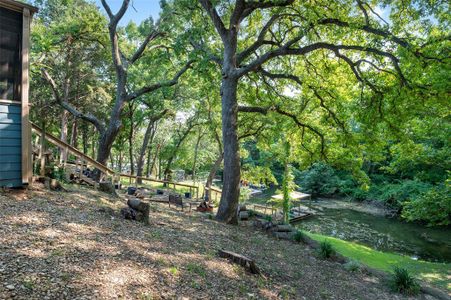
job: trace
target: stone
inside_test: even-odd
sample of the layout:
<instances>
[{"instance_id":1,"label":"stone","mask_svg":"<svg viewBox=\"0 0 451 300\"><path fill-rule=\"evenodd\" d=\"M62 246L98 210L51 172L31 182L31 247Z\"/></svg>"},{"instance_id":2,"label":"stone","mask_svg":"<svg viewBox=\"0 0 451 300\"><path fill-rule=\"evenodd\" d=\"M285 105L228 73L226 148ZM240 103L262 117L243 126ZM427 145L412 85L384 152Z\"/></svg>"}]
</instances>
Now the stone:
<instances>
[{"instance_id":1,"label":"stone","mask_svg":"<svg viewBox=\"0 0 451 300\"><path fill-rule=\"evenodd\" d=\"M5 287L9 290L14 290L15 288L15 286L11 284L9 285L8 285Z\"/></svg>"}]
</instances>

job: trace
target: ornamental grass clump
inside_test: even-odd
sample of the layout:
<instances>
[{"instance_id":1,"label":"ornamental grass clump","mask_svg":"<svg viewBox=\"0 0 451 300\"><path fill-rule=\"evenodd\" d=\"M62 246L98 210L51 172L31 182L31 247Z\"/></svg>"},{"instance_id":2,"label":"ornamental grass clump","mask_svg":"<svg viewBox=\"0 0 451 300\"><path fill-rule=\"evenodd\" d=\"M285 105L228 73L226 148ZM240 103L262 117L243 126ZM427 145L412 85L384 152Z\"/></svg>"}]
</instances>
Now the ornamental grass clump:
<instances>
[{"instance_id":1,"label":"ornamental grass clump","mask_svg":"<svg viewBox=\"0 0 451 300\"><path fill-rule=\"evenodd\" d=\"M332 245L328 240L325 240L320 243L320 246L318 250L319 255L321 258L326 259L330 258L336 253L335 250Z\"/></svg>"},{"instance_id":2,"label":"ornamental grass clump","mask_svg":"<svg viewBox=\"0 0 451 300\"><path fill-rule=\"evenodd\" d=\"M351 272L355 272L361 269L361 265L358 261L352 260L351 260L344 264L344 268L349 271Z\"/></svg>"},{"instance_id":3,"label":"ornamental grass clump","mask_svg":"<svg viewBox=\"0 0 451 300\"><path fill-rule=\"evenodd\" d=\"M407 269L399 267L395 267L394 270L391 283L393 289L397 292L408 295L415 295L419 293L420 287L418 283L415 278L411 275Z\"/></svg>"},{"instance_id":4,"label":"ornamental grass clump","mask_svg":"<svg viewBox=\"0 0 451 300\"><path fill-rule=\"evenodd\" d=\"M304 243L306 240L306 236L301 230L297 230L294 235L293 237L294 241L299 242L300 244L300 242Z\"/></svg>"}]
</instances>

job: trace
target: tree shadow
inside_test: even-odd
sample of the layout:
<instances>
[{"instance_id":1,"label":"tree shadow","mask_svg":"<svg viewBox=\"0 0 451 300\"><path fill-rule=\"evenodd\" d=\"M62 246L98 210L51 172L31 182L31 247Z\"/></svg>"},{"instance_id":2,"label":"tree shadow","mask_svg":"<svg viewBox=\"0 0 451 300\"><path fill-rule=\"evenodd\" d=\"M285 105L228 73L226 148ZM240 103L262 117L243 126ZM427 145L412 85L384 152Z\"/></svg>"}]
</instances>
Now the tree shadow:
<instances>
[{"instance_id":1,"label":"tree shadow","mask_svg":"<svg viewBox=\"0 0 451 300\"><path fill-rule=\"evenodd\" d=\"M199 213L188 213L169 208L164 204L152 204L150 222L147 226L137 222L120 219L117 213L126 200L114 201L105 194L82 188L75 188L71 193L60 193L38 190L29 192L28 198L18 201L14 198L0 194L0 243L0 279L5 279L5 284L0 285L0 298L7 298L14 294L17 299L70 299L84 297L88 299L112 299L119 298L142 299L175 298L182 296L213 299L224 298L287 298L298 299L308 294L308 299L319 299L330 296L339 299L373 299L375 294L381 299L393 299L393 295L379 284L363 280L363 275L350 274L335 263L316 259L306 246L285 241L277 241L245 224L236 227L218 223ZM253 258L264 274L259 276L249 274L243 269L216 255L219 249L227 249ZM14 285L14 289L9 290L6 285Z\"/></svg>"}]
</instances>

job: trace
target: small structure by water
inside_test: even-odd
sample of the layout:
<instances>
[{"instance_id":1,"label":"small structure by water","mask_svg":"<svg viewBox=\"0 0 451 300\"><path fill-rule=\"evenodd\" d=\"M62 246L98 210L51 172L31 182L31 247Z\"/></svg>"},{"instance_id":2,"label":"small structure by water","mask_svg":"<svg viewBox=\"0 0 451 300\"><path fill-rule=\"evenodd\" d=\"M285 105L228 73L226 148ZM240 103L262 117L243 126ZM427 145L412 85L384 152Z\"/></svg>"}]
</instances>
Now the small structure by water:
<instances>
[{"instance_id":1,"label":"small structure by water","mask_svg":"<svg viewBox=\"0 0 451 300\"><path fill-rule=\"evenodd\" d=\"M307 207L303 205L301 205L301 200L307 200L311 201L311 194L308 194L296 191L292 191L294 192L290 192L289 196L291 200L296 202L294 207L290 210L290 218L289 222L294 223L300 221L313 215L314 215L315 211L310 208L312 207ZM283 200L283 196L282 194L279 194L271 196L271 198L278 201Z\"/></svg>"}]
</instances>

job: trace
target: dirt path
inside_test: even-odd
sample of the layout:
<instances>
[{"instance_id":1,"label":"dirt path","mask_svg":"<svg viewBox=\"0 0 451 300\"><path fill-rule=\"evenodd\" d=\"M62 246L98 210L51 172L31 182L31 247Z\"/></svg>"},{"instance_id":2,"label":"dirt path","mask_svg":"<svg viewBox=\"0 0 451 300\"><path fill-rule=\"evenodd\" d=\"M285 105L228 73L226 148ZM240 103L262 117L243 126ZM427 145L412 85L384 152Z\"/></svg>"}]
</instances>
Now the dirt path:
<instances>
[{"instance_id":1,"label":"dirt path","mask_svg":"<svg viewBox=\"0 0 451 300\"><path fill-rule=\"evenodd\" d=\"M303 245L284 241L278 241L254 230L249 224L230 226L218 223L198 213L181 213L162 204L153 204L149 226L119 218L116 213L124 204L123 200L112 201L105 194L82 188L70 187L74 191L67 193L48 192L37 187L25 193L0 193L0 299L266 299L406 299L401 296L392 293L376 278L364 274L347 272L340 264L318 259L310 249ZM265 276L250 275L241 269L216 255L217 250L222 248L240 253L255 259Z\"/></svg>"}]
</instances>

